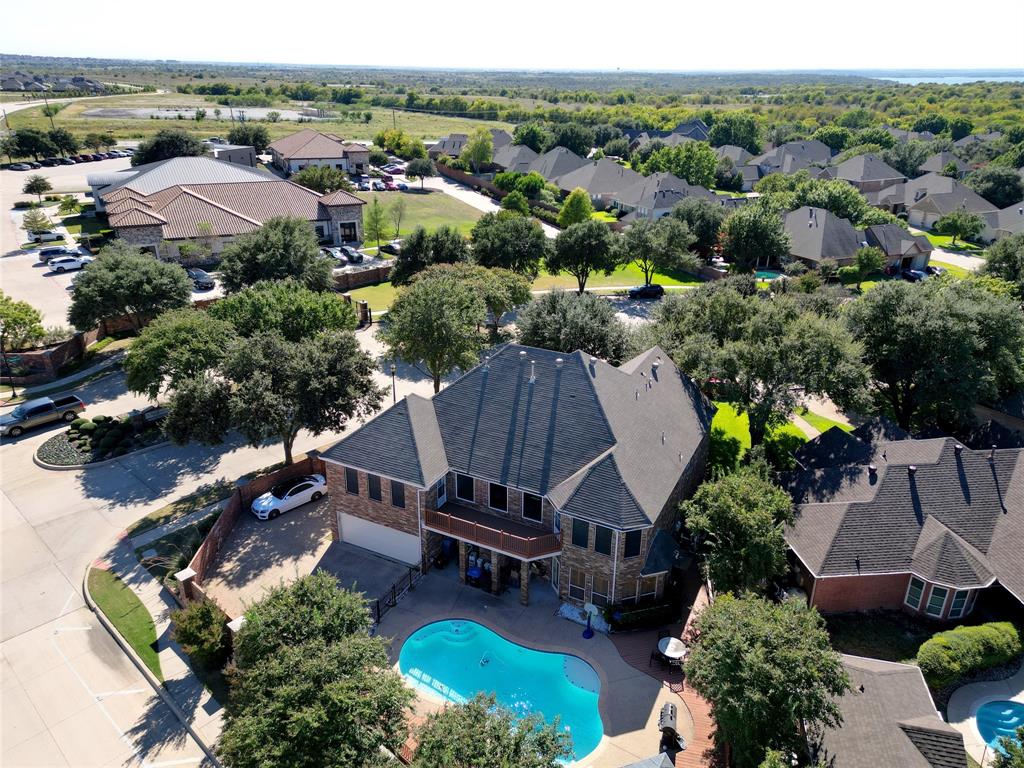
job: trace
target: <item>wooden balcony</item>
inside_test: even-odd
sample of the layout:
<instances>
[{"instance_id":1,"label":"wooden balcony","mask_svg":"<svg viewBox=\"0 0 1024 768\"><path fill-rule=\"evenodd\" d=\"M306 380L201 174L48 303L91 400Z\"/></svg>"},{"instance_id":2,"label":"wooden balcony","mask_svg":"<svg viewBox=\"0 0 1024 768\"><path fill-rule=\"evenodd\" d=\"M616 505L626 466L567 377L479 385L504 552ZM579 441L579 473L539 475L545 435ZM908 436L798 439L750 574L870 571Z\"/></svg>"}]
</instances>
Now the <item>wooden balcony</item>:
<instances>
[{"instance_id":1,"label":"wooden balcony","mask_svg":"<svg viewBox=\"0 0 1024 768\"><path fill-rule=\"evenodd\" d=\"M424 525L427 529L469 542L524 560L537 559L559 553L561 549L561 540L558 534L547 532L504 518L452 503L447 503L439 510L425 510Z\"/></svg>"}]
</instances>

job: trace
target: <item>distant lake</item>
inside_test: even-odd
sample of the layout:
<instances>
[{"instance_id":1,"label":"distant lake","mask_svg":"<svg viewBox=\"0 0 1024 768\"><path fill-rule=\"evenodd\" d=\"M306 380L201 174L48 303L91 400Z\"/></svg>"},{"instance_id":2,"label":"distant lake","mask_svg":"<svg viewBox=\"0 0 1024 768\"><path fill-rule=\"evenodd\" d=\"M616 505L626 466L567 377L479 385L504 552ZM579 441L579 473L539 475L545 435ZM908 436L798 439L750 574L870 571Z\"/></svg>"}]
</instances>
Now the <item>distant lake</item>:
<instances>
[{"instance_id":1,"label":"distant lake","mask_svg":"<svg viewBox=\"0 0 1024 768\"><path fill-rule=\"evenodd\" d=\"M880 79L898 82L898 83L914 85L924 83L953 84L961 84L979 81L994 82L1024 82L1024 76L925 76L903 77L884 77Z\"/></svg>"}]
</instances>

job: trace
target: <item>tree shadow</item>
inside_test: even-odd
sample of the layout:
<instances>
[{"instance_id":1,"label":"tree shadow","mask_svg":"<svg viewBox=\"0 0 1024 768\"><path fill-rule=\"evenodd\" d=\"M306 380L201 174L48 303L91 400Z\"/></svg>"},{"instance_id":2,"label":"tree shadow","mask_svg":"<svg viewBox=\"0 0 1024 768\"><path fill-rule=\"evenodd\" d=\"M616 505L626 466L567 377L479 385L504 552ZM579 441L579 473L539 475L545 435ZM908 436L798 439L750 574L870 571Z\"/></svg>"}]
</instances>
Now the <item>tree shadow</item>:
<instances>
[{"instance_id":1,"label":"tree shadow","mask_svg":"<svg viewBox=\"0 0 1024 768\"><path fill-rule=\"evenodd\" d=\"M713 477L719 473L726 473L734 471L738 465L742 449L739 439L729 434L720 427L713 427L711 431L708 458L709 475Z\"/></svg>"},{"instance_id":2,"label":"tree shadow","mask_svg":"<svg viewBox=\"0 0 1024 768\"><path fill-rule=\"evenodd\" d=\"M192 740L187 730L180 722L160 696L155 693L148 698L142 711L133 725L124 734L129 739L137 751L125 759L124 765L150 764L160 762L159 758L168 752L186 749ZM198 685L178 686L174 692L174 699L179 708L188 715L200 707L200 702L204 688ZM214 763L204 756L199 765L213 767Z\"/></svg>"}]
</instances>

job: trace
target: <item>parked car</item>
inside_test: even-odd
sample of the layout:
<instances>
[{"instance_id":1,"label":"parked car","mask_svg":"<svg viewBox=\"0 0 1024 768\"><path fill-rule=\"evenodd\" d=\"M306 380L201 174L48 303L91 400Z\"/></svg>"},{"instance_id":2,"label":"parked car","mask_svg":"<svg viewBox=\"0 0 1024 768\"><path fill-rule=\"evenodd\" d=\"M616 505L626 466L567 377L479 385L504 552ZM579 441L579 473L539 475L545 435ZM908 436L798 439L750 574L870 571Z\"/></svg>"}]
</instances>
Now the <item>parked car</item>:
<instances>
[{"instance_id":1,"label":"parked car","mask_svg":"<svg viewBox=\"0 0 1024 768\"><path fill-rule=\"evenodd\" d=\"M91 155L77 155L73 157L77 163L90 162L92 161Z\"/></svg>"},{"instance_id":2,"label":"parked car","mask_svg":"<svg viewBox=\"0 0 1024 768\"><path fill-rule=\"evenodd\" d=\"M381 246L379 250L384 253L392 254L396 256L401 253L401 240L393 240Z\"/></svg>"},{"instance_id":3,"label":"parked car","mask_svg":"<svg viewBox=\"0 0 1024 768\"><path fill-rule=\"evenodd\" d=\"M49 267L53 272L60 273L81 269L85 267L93 261L94 257L83 255L68 255L54 258L49 261Z\"/></svg>"},{"instance_id":4,"label":"parked car","mask_svg":"<svg viewBox=\"0 0 1024 768\"><path fill-rule=\"evenodd\" d=\"M7 437L18 437L27 430L46 423L62 420L68 422L74 421L85 408L85 403L76 395L68 395L53 398L43 397L27 401L9 413L0 416L0 435Z\"/></svg>"},{"instance_id":5,"label":"parked car","mask_svg":"<svg viewBox=\"0 0 1024 768\"><path fill-rule=\"evenodd\" d=\"M388 183L392 183L395 179L388 173L382 173L380 178L383 182Z\"/></svg>"},{"instance_id":6,"label":"parked car","mask_svg":"<svg viewBox=\"0 0 1024 768\"><path fill-rule=\"evenodd\" d=\"M59 165L61 161L60 158L50 157L40 161L40 164L45 167L53 167Z\"/></svg>"},{"instance_id":7,"label":"parked car","mask_svg":"<svg viewBox=\"0 0 1024 768\"><path fill-rule=\"evenodd\" d=\"M342 265L346 264L348 260L341 248L335 247L320 247L320 253L322 257L334 260Z\"/></svg>"},{"instance_id":8,"label":"parked car","mask_svg":"<svg viewBox=\"0 0 1024 768\"><path fill-rule=\"evenodd\" d=\"M665 292L664 287L658 284L646 284L644 285L631 288L628 292L629 298L634 299L661 298Z\"/></svg>"},{"instance_id":9,"label":"parked car","mask_svg":"<svg viewBox=\"0 0 1024 768\"><path fill-rule=\"evenodd\" d=\"M104 159L102 155L98 153L93 153L89 156L91 157L93 161L99 161L103 159Z\"/></svg>"},{"instance_id":10,"label":"parked car","mask_svg":"<svg viewBox=\"0 0 1024 768\"><path fill-rule=\"evenodd\" d=\"M326 480L323 475L316 474L297 477L277 484L271 490L255 499L251 506L252 513L260 520L274 519L283 513L311 501L320 500L327 492Z\"/></svg>"},{"instance_id":11,"label":"parked car","mask_svg":"<svg viewBox=\"0 0 1024 768\"><path fill-rule=\"evenodd\" d=\"M383 182L379 180L374 180L371 185L374 191L385 191L385 186Z\"/></svg>"},{"instance_id":12,"label":"parked car","mask_svg":"<svg viewBox=\"0 0 1024 768\"><path fill-rule=\"evenodd\" d=\"M194 288L198 290L209 290L215 288L215 280L211 275L202 269L194 268L187 268L186 273L193 283Z\"/></svg>"},{"instance_id":13,"label":"parked car","mask_svg":"<svg viewBox=\"0 0 1024 768\"><path fill-rule=\"evenodd\" d=\"M399 187L392 181L387 181L384 185L386 191L399 191Z\"/></svg>"},{"instance_id":14,"label":"parked car","mask_svg":"<svg viewBox=\"0 0 1024 768\"><path fill-rule=\"evenodd\" d=\"M40 262L45 264L50 262L53 258L70 255L71 257L79 253L76 248L63 245L59 246L50 246L39 249L36 253Z\"/></svg>"},{"instance_id":15,"label":"parked car","mask_svg":"<svg viewBox=\"0 0 1024 768\"><path fill-rule=\"evenodd\" d=\"M911 282L918 282L924 280L927 276L925 272L918 270L907 268L901 270L900 275L902 279Z\"/></svg>"},{"instance_id":16,"label":"parked car","mask_svg":"<svg viewBox=\"0 0 1024 768\"><path fill-rule=\"evenodd\" d=\"M29 242L49 242L61 240L64 240L64 235L48 230L37 230L29 233Z\"/></svg>"},{"instance_id":17,"label":"parked car","mask_svg":"<svg viewBox=\"0 0 1024 768\"><path fill-rule=\"evenodd\" d=\"M339 249L344 255L350 263L357 264L363 262L363 254L353 247L346 245L342 245Z\"/></svg>"},{"instance_id":18,"label":"parked car","mask_svg":"<svg viewBox=\"0 0 1024 768\"><path fill-rule=\"evenodd\" d=\"M359 182L357 186L359 191L370 191L372 186L367 182Z\"/></svg>"},{"instance_id":19,"label":"parked car","mask_svg":"<svg viewBox=\"0 0 1024 768\"><path fill-rule=\"evenodd\" d=\"M403 182L399 182L397 185L397 189L404 192L409 190L409 185Z\"/></svg>"},{"instance_id":20,"label":"parked car","mask_svg":"<svg viewBox=\"0 0 1024 768\"><path fill-rule=\"evenodd\" d=\"M32 170L32 166L27 163L15 163L9 166L10 171L11 170L23 171Z\"/></svg>"},{"instance_id":21,"label":"parked car","mask_svg":"<svg viewBox=\"0 0 1024 768\"><path fill-rule=\"evenodd\" d=\"M29 165L31 169L39 169L42 167L40 163L41 162L33 161L29 161L27 164Z\"/></svg>"},{"instance_id":22,"label":"parked car","mask_svg":"<svg viewBox=\"0 0 1024 768\"><path fill-rule=\"evenodd\" d=\"M934 265L927 265L924 271L931 276L939 276L947 273L947 269L943 267Z\"/></svg>"},{"instance_id":23,"label":"parked car","mask_svg":"<svg viewBox=\"0 0 1024 768\"><path fill-rule=\"evenodd\" d=\"M72 157L66 157L60 159L60 164L65 165L76 165L76 160Z\"/></svg>"}]
</instances>

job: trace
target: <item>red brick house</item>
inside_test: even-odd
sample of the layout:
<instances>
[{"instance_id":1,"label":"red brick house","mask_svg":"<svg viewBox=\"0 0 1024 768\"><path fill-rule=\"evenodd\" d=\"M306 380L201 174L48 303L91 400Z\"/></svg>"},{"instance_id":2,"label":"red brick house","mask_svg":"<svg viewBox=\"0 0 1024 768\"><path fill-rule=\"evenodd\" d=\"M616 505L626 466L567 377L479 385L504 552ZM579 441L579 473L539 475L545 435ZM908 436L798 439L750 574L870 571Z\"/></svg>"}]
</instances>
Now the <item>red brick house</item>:
<instances>
[{"instance_id":1,"label":"red brick house","mask_svg":"<svg viewBox=\"0 0 1024 768\"><path fill-rule=\"evenodd\" d=\"M581 353L566 354L509 344L496 349L480 364L432 398L409 395L324 452L334 537L409 564L429 565L441 551L457 552L460 578L480 581L494 591L517 586L526 603L531 582L549 584L564 600L601 605L660 598L677 552L671 532L678 502L698 484L704 473L713 407L658 347L617 367Z\"/></svg>"},{"instance_id":2,"label":"red brick house","mask_svg":"<svg viewBox=\"0 0 1024 768\"><path fill-rule=\"evenodd\" d=\"M973 451L951 438L911 440L897 427L876 422L864 425L849 435L834 427L794 454L804 469L790 476L788 483L796 505L796 520L784 533L811 604L826 612L897 608L938 619L957 620L971 613L981 592L998 587L1024 603L1024 449Z\"/></svg>"}]
</instances>

